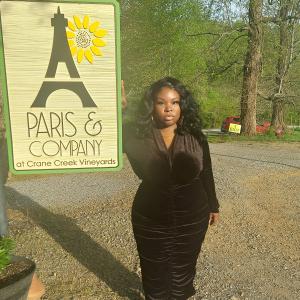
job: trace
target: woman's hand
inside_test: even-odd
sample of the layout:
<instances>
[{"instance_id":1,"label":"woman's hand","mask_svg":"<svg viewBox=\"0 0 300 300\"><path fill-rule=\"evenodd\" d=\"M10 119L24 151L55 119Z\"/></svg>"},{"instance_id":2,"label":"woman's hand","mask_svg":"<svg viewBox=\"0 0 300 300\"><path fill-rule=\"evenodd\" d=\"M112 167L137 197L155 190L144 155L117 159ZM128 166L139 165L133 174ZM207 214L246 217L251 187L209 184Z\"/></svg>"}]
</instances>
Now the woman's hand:
<instances>
[{"instance_id":1,"label":"woman's hand","mask_svg":"<svg viewBox=\"0 0 300 300\"><path fill-rule=\"evenodd\" d=\"M209 225L213 225L213 224L217 223L217 222L219 219L219 213L210 213L209 216Z\"/></svg>"},{"instance_id":2,"label":"woman's hand","mask_svg":"<svg viewBox=\"0 0 300 300\"><path fill-rule=\"evenodd\" d=\"M122 80L121 83L121 87L122 95L121 93L122 99L122 111L125 111L127 106L127 102L125 90L124 84L124 80Z\"/></svg>"}]
</instances>

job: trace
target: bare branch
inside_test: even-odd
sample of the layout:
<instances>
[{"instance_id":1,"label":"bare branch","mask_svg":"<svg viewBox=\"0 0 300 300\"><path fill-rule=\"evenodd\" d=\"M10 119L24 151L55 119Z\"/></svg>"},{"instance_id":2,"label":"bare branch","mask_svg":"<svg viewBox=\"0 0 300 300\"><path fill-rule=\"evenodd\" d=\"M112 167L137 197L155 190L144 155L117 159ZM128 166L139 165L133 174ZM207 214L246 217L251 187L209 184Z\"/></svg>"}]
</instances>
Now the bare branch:
<instances>
[{"instance_id":1,"label":"bare branch","mask_svg":"<svg viewBox=\"0 0 300 300\"><path fill-rule=\"evenodd\" d=\"M300 13L298 13L294 15L288 16L285 18L281 18L277 16L275 17L262 17L262 22L265 23L272 23L279 24L284 21L293 20L295 21L300 19Z\"/></svg>"},{"instance_id":2,"label":"bare branch","mask_svg":"<svg viewBox=\"0 0 300 300\"><path fill-rule=\"evenodd\" d=\"M295 109L296 109L296 105L294 101L290 100L286 100L285 103L287 104L291 104L294 108Z\"/></svg>"},{"instance_id":3,"label":"bare branch","mask_svg":"<svg viewBox=\"0 0 300 300\"><path fill-rule=\"evenodd\" d=\"M300 51L296 52L295 50L293 53L293 57L292 58L289 62L289 67L292 65L295 60L299 57L300 53Z\"/></svg>"},{"instance_id":4,"label":"bare branch","mask_svg":"<svg viewBox=\"0 0 300 300\"><path fill-rule=\"evenodd\" d=\"M294 55L295 39L295 28L296 22L293 22L292 27L291 37L291 41L289 49L289 55L288 68L289 68L291 64L294 60L293 54Z\"/></svg>"},{"instance_id":5,"label":"bare branch","mask_svg":"<svg viewBox=\"0 0 300 300\"><path fill-rule=\"evenodd\" d=\"M295 105L294 101L290 99L286 99L289 98L297 98L297 96L295 95L288 95L276 93L270 94L272 95L267 96L263 94L259 91L258 90L257 94L259 97L267 101L272 101L270 102L278 101L283 102L287 104L291 104Z\"/></svg>"},{"instance_id":6,"label":"bare branch","mask_svg":"<svg viewBox=\"0 0 300 300\"><path fill-rule=\"evenodd\" d=\"M186 36L191 36L191 37L195 36L208 35L220 36L222 34L218 33L208 32L204 32L202 33L190 34L186 34Z\"/></svg>"},{"instance_id":7,"label":"bare branch","mask_svg":"<svg viewBox=\"0 0 300 300\"><path fill-rule=\"evenodd\" d=\"M186 36L193 36L210 35L218 36L222 37L226 35L230 35L234 33L235 32L240 32L247 31L249 30L248 26L243 26L229 31L223 32L203 32L192 34L186 34Z\"/></svg>"},{"instance_id":8,"label":"bare branch","mask_svg":"<svg viewBox=\"0 0 300 300\"><path fill-rule=\"evenodd\" d=\"M293 100L289 100L285 99L283 102L286 104L291 104L294 108L295 109L296 109L296 105L294 101Z\"/></svg>"},{"instance_id":9,"label":"bare branch","mask_svg":"<svg viewBox=\"0 0 300 300\"><path fill-rule=\"evenodd\" d=\"M221 70L220 69L219 74L221 74L225 72L234 65L238 63L238 60L236 60L234 61L229 63L225 66L223 66Z\"/></svg>"},{"instance_id":10,"label":"bare branch","mask_svg":"<svg viewBox=\"0 0 300 300\"><path fill-rule=\"evenodd\" d=\"M262 22L265 23L272 23L279 24L281 20L279 17L262 17Z\"/></svg>"},{"instance_id":11,"label":"bare branch","mask_svg":"<svg viewBox=\"0 0 300 300\"><path fill-rule=\"evenodd\" d=\"M295 46L299 44L300 42L300 38L299 40L295 40L294 45Z\"/></svg>"},{"instance_id":12,"label":"bare branch","mask_svg":"<svg viewBox=\"0 0 300 300\"><path fill-rule=\"evenodd\" d=\"M240 35L234 39L233 40L227 48L227 52L235 42L239 39L243 37L248 36L248 34L244 34Z\"/></svg>"},{"instance_id":13,"label":"bare branch","mask_svg":"<svg viewBox=\"0 0 300 300\"><path fill-rule=\"evenodd\" d=\"M219 75L225 72L229 69L234 65L240 62L238 61L240 60L235 60L231 62L230 61L227 65L221 66L220 66L217 68L210 70L208 73L212 75L212 77L216 75Z\"/></svg>"},{"instance_id":14,"label":"bare branch","mask_svg":"<svg viewBox=\"0 0 300 300\"><path fill-rule=\"evenodd\" d=\"M264 99L264 100L271 101L270 97L263 94L259 91L257 92L257 96L258 96Z\"/></svg>"}]
</instances>

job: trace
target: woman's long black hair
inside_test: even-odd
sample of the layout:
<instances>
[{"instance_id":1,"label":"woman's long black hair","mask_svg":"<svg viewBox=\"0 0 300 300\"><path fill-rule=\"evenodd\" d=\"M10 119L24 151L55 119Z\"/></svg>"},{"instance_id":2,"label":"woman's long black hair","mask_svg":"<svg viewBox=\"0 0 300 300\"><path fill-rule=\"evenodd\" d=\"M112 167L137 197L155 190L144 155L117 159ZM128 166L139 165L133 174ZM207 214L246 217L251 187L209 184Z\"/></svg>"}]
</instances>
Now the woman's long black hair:
<instances>
[{"instance_id":1,"label":"woman's long black hair","mask_svg":"<svg viewBox=\"0 0 300 300\"><path fill-rule=\"evenodd\" d=\"M180 100L179 104L181 109L181 116L177 124L176 132L179 134L189 133L190 134L197 138L201 144L206 138L202 131L202 121L199 114L200 110L199 106L188 89L178 80L174 78L170 77L165 77L153 83L147 90L141 103L138 111L137 128L137 133L139 137L144 137L150 134L152 125L152 116L154 104L157 95L163 87L168 87L177 91L180 96Z\"/></svg>"}]
</instances>

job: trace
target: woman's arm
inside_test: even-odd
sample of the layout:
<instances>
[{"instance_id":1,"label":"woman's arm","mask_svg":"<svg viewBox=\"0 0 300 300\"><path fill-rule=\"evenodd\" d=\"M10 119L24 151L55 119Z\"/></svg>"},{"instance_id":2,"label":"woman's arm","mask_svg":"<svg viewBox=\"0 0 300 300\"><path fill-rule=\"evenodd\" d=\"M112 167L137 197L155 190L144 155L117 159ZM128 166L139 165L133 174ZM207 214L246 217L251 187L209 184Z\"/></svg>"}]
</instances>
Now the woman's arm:
<instances>
[{"instance_id":1,"label":"woman's arm","mask_svg":"<svg viewBox=\"0 0 300 300\"><path fill-rule=\"evenodd\" d=\"M127 100L125 91L124 80L121 81L121 82L122 102L122 109L123 115L127 107Z\"/></svg>"},{"instance_id":2,"label":"woman's arm","mask_svg":"<svg viewBox=\"0 0 300 300\"><path fill-rule=\"evenodd\" d=\"M203 145L203 171L201 172L201 176L204 187L208 197L210 212L210 217L209 224L211 225L215 223L218 219L219 217L219 204L218 200L216 196L215 186L212 168L211 158L210 155L209 146L207 141L204 141L202 145Z\"/></svg>"}]
</instances>

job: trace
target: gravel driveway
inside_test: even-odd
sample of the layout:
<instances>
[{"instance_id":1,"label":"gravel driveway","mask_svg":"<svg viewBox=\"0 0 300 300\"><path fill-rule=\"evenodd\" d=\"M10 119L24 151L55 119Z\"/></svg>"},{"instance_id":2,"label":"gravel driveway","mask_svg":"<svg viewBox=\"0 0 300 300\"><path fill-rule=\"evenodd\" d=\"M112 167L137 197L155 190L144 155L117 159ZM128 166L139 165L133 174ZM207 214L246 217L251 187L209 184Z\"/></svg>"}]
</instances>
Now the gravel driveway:
<instances>
[{"instance_id":1,"label":"gravel driveway","mask_svg":"<svg viewBox=\"0 0 300 300\"><path fill-rule=\"evenodd\" d=\"M37 273L46 286L46 294L43 299L144 299L140 296L141 286L139 264L131 229L130 218L131 203L139 182L131 170L126 157L122 172L89 174L13 177L6 184L9 209L10 234L17 240L17 254L33 258L37 264ZM196 279L197 295L192 299L299 299L300 291L300 217L300 143L287 144L279 143L221 143L210 145L212 156L217 192L221 206L221 219L218 225L210 227L203 246L203 250L198 261Z\"/></svg>"}]
</instances>

